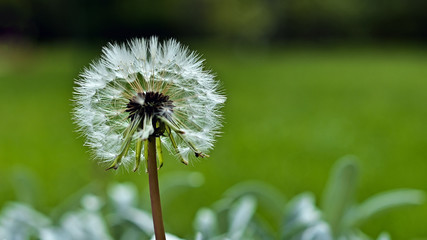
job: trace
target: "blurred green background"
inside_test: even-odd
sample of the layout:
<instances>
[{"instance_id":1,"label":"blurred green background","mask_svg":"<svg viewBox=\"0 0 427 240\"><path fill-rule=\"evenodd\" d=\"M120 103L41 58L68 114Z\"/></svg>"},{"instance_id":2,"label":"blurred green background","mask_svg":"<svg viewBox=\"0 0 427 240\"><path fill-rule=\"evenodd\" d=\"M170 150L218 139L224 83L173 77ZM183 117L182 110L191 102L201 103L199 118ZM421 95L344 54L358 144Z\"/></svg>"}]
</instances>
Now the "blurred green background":
<instances>
[{"instance_id":1,"label":"blurred green background","mask_svg":"<svg viewBox=\"0 0 427 240\"><path fill-rule=\"evenodd\" d=\"M185 166L169 156L159 174L166 176L178 171L203 173L205 179L203 187L186 190L173 196L173 201L168 201L168 193L162 194L167 231L180 235L189 234L196 209L214 203L228 187L245 180L254 179L267 182L278 188L289 198L303 191L312 191L319 196L327 180L330 168L337 159L349 153L359 157L362 170L358 199L362 200L376 192L396 188L413 188L426 190L427 174L427 46L427 1L333 0L280 0L160 1L83 1L55 2L44 0L3 0L0 4L0 208L6 201L17 200L29 203L44 213L49 213L75 193L87 188L104 195L105 187L113 181L131 181L147 189L147 176L143 173L106 171L91 159L90 150L84 147L71 118L73 82L86 65L99 57L103 45L110 41L122 41L129 38L156 35L163 39L173 37L197 51L206 59L206 67L212 69L223 83L228 99L224 109L225 125L211 157ZM376 235L383 230L389 231L395 239L427 239L427 204L420 207L404 209L375 219L361 228L369 234ZM143 206L149 210L149 203L144 201Z\"/></svg>"}]
</instances>

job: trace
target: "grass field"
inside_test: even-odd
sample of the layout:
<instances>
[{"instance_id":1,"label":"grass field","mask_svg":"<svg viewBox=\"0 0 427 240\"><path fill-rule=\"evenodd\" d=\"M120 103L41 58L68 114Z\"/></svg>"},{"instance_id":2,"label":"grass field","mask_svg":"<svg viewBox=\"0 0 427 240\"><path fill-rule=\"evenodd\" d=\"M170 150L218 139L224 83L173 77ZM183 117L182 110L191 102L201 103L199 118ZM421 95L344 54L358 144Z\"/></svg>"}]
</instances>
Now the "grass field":
<instances>
[{"instance_id":1,"label":"grass field","mask_svg":"<svg viewBox=\"0 0 427 240\"><path fill-rule=\"evenodd\" d=\"M225 108L225 122L224 131L209 159L185 166L169 157L159 175L167 176L177 171L186 172L199 171L205 176L204 185L198 188L184 189L179 193L170 193L174 199L168 199L168 192L163 193L165 218L168 231L181 236L190 232L195 211L202 206L210 206L228 188L241 181L254 179L273 184L289 198L301 192L311 191L320 196L331 166L340 157L351 153L360 159L361 173L358 199L362 200L376 192L396 188L413 188L427 190L427 49L418 47L275 47L268 49L231 49L224 47L213 47L203 44L196 48L207 59L206 65L214 70L222 81L228 98ZM101 195L111 181L131 181L146 189L147 177L144 173L106 172L91 159L87 148L83 147L83 139L78 137L71 119L73 80L91 60L98 57L100 50L74 45L26 46L2 44L0 48L0 161L0 205L12 199L29 202L42 212L51 213L54 207L68 201L76 191L93 191ZM382 230L389 231L395 239L427 238L427 204L420 207L407 208L375 219L361 228L375 236ZM150 204L146 201L141 204L148 209Z\"/></svg>"}]
</instances>

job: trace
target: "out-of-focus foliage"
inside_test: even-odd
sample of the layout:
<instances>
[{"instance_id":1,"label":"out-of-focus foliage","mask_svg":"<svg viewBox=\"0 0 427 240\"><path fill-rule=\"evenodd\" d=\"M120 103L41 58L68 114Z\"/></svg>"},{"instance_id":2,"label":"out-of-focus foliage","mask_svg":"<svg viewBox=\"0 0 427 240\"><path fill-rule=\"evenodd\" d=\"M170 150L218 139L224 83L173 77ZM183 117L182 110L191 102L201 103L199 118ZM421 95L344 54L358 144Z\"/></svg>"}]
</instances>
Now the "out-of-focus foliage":
<instances>
[{"instance_id":1,"label":"out-of-focus foliage","mask_svg":"<svg viewBox=\"0 0 427 240\"><path fill-rule=\"evenodd\" d=\"M403 206L419 205L423 203L425 198L424 192L418 190L406 189L399 189L377 194L365 200L360 204L356 202L356 192L358 172L358 168L353 157L348 156L344 158L336 164L331 174L323 195L323 199L321 208L317 208L314 204L314 196L307 192L296 197L289 203L283 227L282 239L338 239L342 240L359 239L370 239L357 228L369 219L374 217L379 214ZM378 239L388 239L385 234L381 234Z\"/></svg>"},{"instance_id":2,"label":"out-of-focus foliage","mask_svg":"<svg viewBox=\"0 0 427 240\"><path fill-rule=\"evenodd\" d=\"M299 195L290 200L287 204L277 191L268 186L258 183L244 183L236 185L225 193L225 197L215 204L212 209L200 209L196 217L195 228L198 233L197 239L267 239L302 240L327 240L338 239L342 240L361 239L372 239L357 228L366 221L376 216L377 214L403 206L418 205L424 202L424 192L417 190L405 189L376 194L357 205L355 198L355 193L358 168L352 157L346 157L337 163L331 175L323 197L323 203L321 208L316 206L313 194L305 193ZM258 207L262 209L266 208L273 211L261 211L272 213L277 218L284 218L278 227L280 236L270 229L278 228L274 224L269 226L263 215L255 214ZM377 239L389 239L388 234L383 233Z\"/></svg>"},{"instance_id":3,"label":"out-of-focus foliage","mask_svg":"<svg viewBox=\"0 0 427 240\"><path fill-rule=\"evenodd\" d=\"M232 40L257 41L273 39L290 39L344 38L367 39L371 38L414 39L427 39L427 17L425 13L427 2L422 0L392 0L388 1L374 0L248 0L187 0L183 1L163 0L159 1L137 0L118 1L120 0L92 1L77 0L73 1L53 1L47 0L17 1L7 0L0 3L0 35L15 35L38 39L72 38L77 39L109 38L118 39L154 34L164 36L185 37L217 37Z\"/></svg>"},{"instance_id":4,"label":"out-of-focus foliage","mask_svg":"<svg viewBox=\"0 0 427 240\"><path fill-rule=\"evenodd\" d=\"M151 215L138 207L138 194L136 186L130 183L124 183L120 184L113 184L108 188L107 200L89 193L83 195L80 199L80 206L77 208L75 203L65 203L69 208L62 208L63 212L56 222L53 217L46 216L33 209L33 207L25 203L13 202L6 204L0 215L0 239L15 240L33 239L33 238L45 240L88 240L101 239L106 240L113 239L134 240L151 238L154 232ZM179 192L180 187L199 187L203 180L203 176L196 172L191 173L184 175L176 171L163 179L163 190L172 193L167 197L173 200L173 194ZM179 239L170 234L167 239Z\"/></svg>"},{"instance_id":5,"label":"out-of-focus foliage","mask_svg":"<svg viewBox=\"0 0 427 240\"><path fill-rule=\"evenodd\" d=\"M354 198L357 179L357 166L354 160L348 157L337 163L332 173L324 194L322 208L318 208L315 204L314 196L310 193L303 193L293 198L287 204L281 193L271 186L258 182L247 182L241 183L226 191L223 198L218 201L210 208L202 208L197 212L194 222L195 235L193 239L200 240L278 239L291 240L368 240L372 239L358 229L359 225L378 214L402 206L418 205L424 202L424 195L422 191L408 189L402 190L395 190L373 196L358 205ZM153 228L150 214L138 208L138 194L135 186L129 182L122 184L114 184L109 188L107 202L95 195L87 194L80 199L81 207L77 209L69 210L63 213L58 222L52 220L23 203L10 203L3 208L0 217L0 239L27 239L36 238L46 240L67 239L71 240L110 239L124 239L128 240L149 239L153 234ZM376 240L389 240L390 236L386 233L382 233ZM181 239L171 234L168 234L168 239ZM275 221L267 221L268 215L272 216Z\"/></svg>"}]
</instances>

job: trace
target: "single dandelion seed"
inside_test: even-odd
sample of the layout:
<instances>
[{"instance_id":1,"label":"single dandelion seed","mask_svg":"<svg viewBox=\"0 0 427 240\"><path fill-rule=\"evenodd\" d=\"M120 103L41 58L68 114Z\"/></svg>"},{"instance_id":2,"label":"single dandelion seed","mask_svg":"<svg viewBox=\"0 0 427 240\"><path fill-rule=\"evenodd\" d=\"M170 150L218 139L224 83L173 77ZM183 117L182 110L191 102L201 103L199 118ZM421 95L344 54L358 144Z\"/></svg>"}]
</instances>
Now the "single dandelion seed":
<instances>
[{"instance_id":1,"label":"single dandelion seed","mask_svg":"<svg viewBox=\"0 0 427 240\"><path fill-rule=\"evenodd\" d=\"M221 114L220 109L226 98L219 90L219 84L211 73L203 69L203 62L198 55L184 47L174 40L159 43L156 37L147 40L135 39L124 45L111 44L103 48L102 58L94 63L82 73L76 84L74 99L75 103L75 119L86 139L86 144L93 149L97 158L108 164L108 169L117 169L122 165L129 166L134 158L134 172L139 169L141 161L146 161L155 236L157 240L165 239L160 200L157 172L163 165L162 145L186 164L193 158L208 157L207 153L212 147L221 125Z\"/></svg>"},{"instance_id":2,"label":"single dandelion seed","mask_svg":"<svg viewBox=\"0 0 427 240\"><path fill-rule=\"evenodd\" d=\"M133 161L133 171L139 170L141 161L146 161L147 156L146 151L147 145L143 143L151 136L155 137L159 167L163 166L162 145L185 164L195 158L208 157L207 153L212 147L221 125L221 114L220 109L226 98L219 90L219 83L209 71L203 69L203 62L197 54L189 50L173 39L159 44L158 39L154 37L148 40L142 39L135 39L123 45L111 44L103 48L103 54L101 59L93 63L84 71L76 82L74 100L76 104L75 111L75 119L86 139L86 144L93 149L97 158L108 165L107 169L117 169L121 165L130 166Z\"/></svg>"}]
</instances>

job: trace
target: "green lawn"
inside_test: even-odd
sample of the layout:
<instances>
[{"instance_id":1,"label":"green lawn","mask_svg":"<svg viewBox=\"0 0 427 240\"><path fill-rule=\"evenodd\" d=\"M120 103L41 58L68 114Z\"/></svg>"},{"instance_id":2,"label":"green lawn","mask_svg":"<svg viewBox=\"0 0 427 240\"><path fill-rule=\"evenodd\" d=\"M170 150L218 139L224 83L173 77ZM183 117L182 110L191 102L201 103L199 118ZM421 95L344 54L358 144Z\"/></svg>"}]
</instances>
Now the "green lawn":
<instances>
[{"instance_id":1,"label":"green lawn","mask_svg":"<svg viewBox=\"0 0 427 240\"><path fill-rule=\"evenodd\" d=\"M215 71L222 81L228 98L225 108L225 127L210 158L185 166L169 157L159 175L166 176L177 171L199 171L205 175L205 183L201 188L184 189L179 193L163 193L165 218L168 231L182 236L190 232L195 211L202 206L208 206L220 197L223 191L238 182L253 179L264 181L277 187L289 198L301 192L312 191L319 197L326 182L330 168L337 159L350 153L359 158L362 171L358 199L362 200L376 192L396 188L414 188L427 190L427 49L416 47L330 47L325 49L310 47L276 47L268 49L233 49L200 45L197 49L207 60L207 66ZM146 190L147 176L143 173L105 171L91 159L89 150L83 146L83 139L78 137L71 119L73 80L91 60L98 57L100 49L66 45L44 46L40 47L0 44L0 161L0 205L7 201L16 200L29 202L42 212L50 213L54 207L69 200L72 194L87 187L101 195L105 187L111 181L133 181ZM420 207L407 208L375 219L361 229L375 236L382 230L389 231L395 239L427 238L427 204ZM149 204L144 196L142 204L148 210Z\"/></svg>"}]
</instances>

